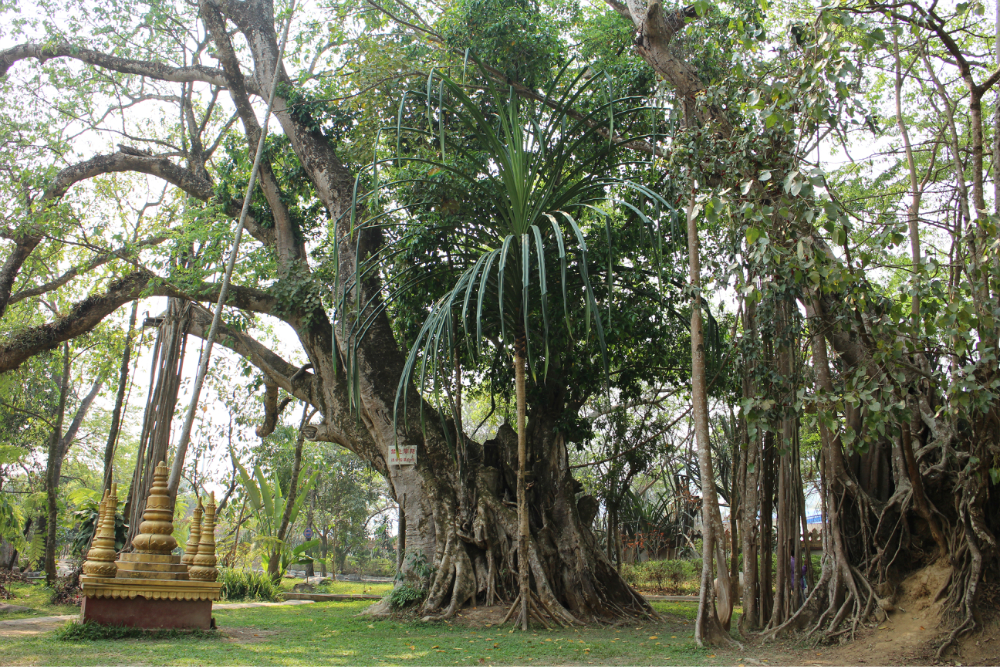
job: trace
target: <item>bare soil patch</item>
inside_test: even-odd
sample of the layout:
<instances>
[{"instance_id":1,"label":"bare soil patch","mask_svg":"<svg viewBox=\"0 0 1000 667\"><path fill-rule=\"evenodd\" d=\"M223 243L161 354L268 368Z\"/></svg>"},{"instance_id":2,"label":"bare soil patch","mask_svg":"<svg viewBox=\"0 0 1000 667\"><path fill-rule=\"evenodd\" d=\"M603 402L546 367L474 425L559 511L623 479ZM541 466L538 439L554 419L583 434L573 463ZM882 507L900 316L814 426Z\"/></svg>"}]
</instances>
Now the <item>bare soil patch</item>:
<instances>
[{"instance_id":1,"label":"bare soil patch","mask_svg":"<svg viewBox=\"0 0 1000 667\"><path fill-rule=\"evenodd\" d=\"M866 628L859 631L854 641L832 646L822 646L797 652L804 664L911 665L926 665L940 664L935 655L950 629L943 617L943 600L938 599L951 574L951 566L945 559L941 559L912 574L899 585L886 618L874 628ZM977 665L1000 665L1000 616L994 600L984 594L983 615L986 627L960 639L957 647L948 650L943 659L946 664Z\"/></svg>"},{"instance_id":2,"label":"bare soil patch","mask_svg":"<svg viewBox=\"0 0 1000 667\"><path fill-rule=\"evenodd\" d=\"M266 642L268 638L279 633L275 630L267 630L249 627L241 627L239 628L228 628L220 629L219 632L224 642L239 644L252 644Z\"/></svg>"}]
</instances>

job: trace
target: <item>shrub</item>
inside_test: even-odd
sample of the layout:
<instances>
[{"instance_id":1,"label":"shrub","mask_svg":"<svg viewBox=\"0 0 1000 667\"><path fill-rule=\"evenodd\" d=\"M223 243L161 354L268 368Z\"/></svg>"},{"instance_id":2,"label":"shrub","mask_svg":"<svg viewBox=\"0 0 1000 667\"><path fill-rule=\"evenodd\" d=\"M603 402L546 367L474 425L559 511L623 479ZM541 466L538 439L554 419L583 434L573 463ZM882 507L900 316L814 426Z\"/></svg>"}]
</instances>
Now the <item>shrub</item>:
<instances>
[{"instance_id":1,"label":"shrub","mask_svg":"<svg viewBox=\"0 0 1000 667\"><path fill-rule=\"evenodd\" d=\"M387 596L387 600L390 606L395 609L402 609L408 606L421 602L426 596L426 590L405 582L397 584Z\"/></svg>"},{"instance_id":2,"label":"shrub","mask_svg":"<svg viewBox=\"0 0 1000 667\"><path fill-rule=\"evenodd\" d=\"M700 564L693 561L683 560L672 560L652 561L640 563L624 564L621 572L623 577L629 585L639 589L666 590L677 595L688 589L698 590L697 580Z\"/></svg>"},{"instance_id":3,"label":"shrub","mask_svg":"<svg viewBox=\"0 0 1000 667\"><path fill-rule=\"evenodd\" d=\"M280 591L278 585L273 582L266 572L259 572L248 569L221 568L218 581L222 584L221 591L222 599L231 601L246 600L275 601L278 597Z\"/></svg>"},{"instance_id":4,"label":"shrub","mask_svg":"<svg viewBox=\"0 0 1000 667\"><path fill-rule=\"evenodd\" d=\"M119 625L107 626L89 622L87 623L69 623L56 631L56 638L65 641L97 641L127 639L169 639L181 637L206 638L219 637L218 633L213 631L193 630L150 630Z\"/></svg>"},{"instance_id":5,"label":"shrub","mask_svg":"<svg viewBox=\"0 0 1000 667\"><path fill-rule=\"evenodd\" d=\"M50 589L50 603L54 605L72 605L79 606L81 603L81 595L82 593L79 582L79 577L80 571L76 572L65 577L59 577Z\"/></svg>"}]
</instances>

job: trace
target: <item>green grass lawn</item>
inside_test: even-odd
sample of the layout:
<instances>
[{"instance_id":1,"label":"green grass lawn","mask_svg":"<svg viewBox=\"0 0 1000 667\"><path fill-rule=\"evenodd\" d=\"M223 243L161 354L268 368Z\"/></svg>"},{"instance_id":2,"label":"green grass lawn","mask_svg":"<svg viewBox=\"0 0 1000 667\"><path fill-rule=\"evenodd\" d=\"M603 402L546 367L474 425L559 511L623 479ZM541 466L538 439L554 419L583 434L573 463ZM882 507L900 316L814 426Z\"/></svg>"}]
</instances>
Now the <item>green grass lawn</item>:
<instances>
[{"instance_id":1,"label":"green grass lawn","mask_svg":"<svg viewBox=\"0 0 1000 667\"><path fill-rule=\"evenodd\" d=\"M333 581L329 583L314 586L316 593L333 594L373 594L383 596L392 590L392 582L379 583L340 581ZM282 579L280 587L283 592L291 592L294 585L303 583L303 580L295 579Z\"/></svg>"},{"instance_id":2,"label":"green grass lawn","mask_svg":"<svg viewBox=\"0 0 1000 667\"><path fill-rule=\"evenodd\" d=\"M0 665L44 664L81 665L124 663L158 665L219 664L447 665L542 664L618 665L623 664L717 664L722 660L709 651L696 648L693 639L693 619L696 607L689 603L653 603L665 621L612 628L593 627L554 631L510 632L510 627L472 628L453 623L431 623L378 620L357 616L368 604L363 602L335 602L293 606L265 607L214 611L220 630L218 638L127 639L112 641L64 641L51 632L18 638L0 637Z\"/></svg>"},{"instance_id":3,"label":"green grass lawn","mask_svg":"<svg viewBox=\"0 0 1000 667\"><path fill-rule=\"evenodd\" d=\"M15 582L6 585L9 591L15 595L14 599L0 600L0 603L21 606L30 607L32 611L4 614L0 615L0 621L37 616L50 616L74 614L79 613L79 607L72 605L54 605L50 604L51 589L41 583L23 583Z\"/></svg>"}]
</instances>

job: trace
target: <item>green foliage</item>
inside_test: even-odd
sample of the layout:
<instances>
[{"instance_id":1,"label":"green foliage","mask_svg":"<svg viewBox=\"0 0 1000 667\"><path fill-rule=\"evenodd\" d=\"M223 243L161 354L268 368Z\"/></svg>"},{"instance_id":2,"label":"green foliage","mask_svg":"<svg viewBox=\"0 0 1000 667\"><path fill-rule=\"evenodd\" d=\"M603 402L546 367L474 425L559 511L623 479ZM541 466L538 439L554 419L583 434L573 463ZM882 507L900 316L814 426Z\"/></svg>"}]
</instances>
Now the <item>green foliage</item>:
<instances>
[{"instance_id":1,"label":"green foliage","mask_svg":"<svg viewBox=\"0 0 1000 667\"><path fill-rule=\"evenodd\" d=\"M696 593L700 587L699 580L701 566L700 562L685 560L648 560L644 562L623 564L621 572L624 580L636 589L648 591L664 591L674 594L683 594Z\"/></svg>"},{"instance_id":2,"label":"green foliage","mask_svg":"<svg viewBox=\"0 0 1000 667\"><path fill-rule=\"evenodd\" d=\"M12 544L14 548L21 550L24 546L23 525L23 517L19 508L12 501L8 494L0 493L0 538Z\"/></svg>"},{"instance_id":3,"label":"green foliage","mask_svg":"<svg viewBox=\"0 0 1000 667\"><path fill-rule=\"evenodd\" d=\"M302 543L289 550L283 550L281 555L279 572L282 574L287 571L288 567L293 564L307 564L312 563L316 560L305 552L314 548L320 544L320 540L317 538Z\"/></svg>"},{"instance_id":4,"label":"green foliage","mask_svg":"<svg viewBox=\"0 0 1000 667\"><path fill-rule=\"evenodd\" d=\"M564 63L559 32L566 29L580 12L578 2L561 0L544 0L540 2L525 0L460 0L452 4L442 22L442 31L447 43L460 51L467 49L485 59L485 63L501 71L508 79L522 83L532 88L545 84L552 69Z\"/></svg>"},{"instance_id":5,"label":"green foliage","mask_svg":"<svg viewBox=\"0 0 1000 667\"><path fill-rule=\"evenodd\" d=\"M69 642L123 640L156 640L175 639L181 637L189 637L199 639L213 639L222 637L216 632L197 629L191 630L150 630L119 625L103 625L91 622L79 623L67 623L55 632L55 637L60 640Z\"/></svg>"},{"instance_id":6,"label":"green foliage","mask_svg":"<svg viewBox=\"0 0 1000 667\"><path fill-rule=\"evenodd\" d=\"M258 522L257 539L269 554L281 552L282 572L291 561L292 553L288 540L279 540L278 535L287 504L281 485L276 475L272 474L270 479L263 473L259 464L254 467L254 476L250 475L242 464L237 460L235 453L231 452L233 463L238 470L250 505L256 513ZM289 528L293 525L310 491L315 484L318 476L318 470L301 483L289 513ZM304 550L299 550L299 558Z\"/></svg>"},{"instance_id":7,"label":"green foliage","mask_svg":"<svg viewBox=\"0 0 1000 667\"><path fill-rule=\"evenodd\" d=\"M69 538L71 545L71 552L78 557L85 555L85 551L89 546L97 528L97 521L99 514L99 502L91 498L87 498L72 515L76 523L75 529L70 531ZM122 551L127 541L128 527L123 514L116 507L115 518L115 551ZM124 500L119 502L119 506L124 508Z\"/></svg>"},{"instance_id":8,"label":"green foliage","mask_svg":"<svg viewBox=\"0 0 1000 667\"><path fill-rule=\"evenodd\" d=\"M220 592L223 599L229 601L273 601L277 600L280 592L279 587L266 572L259 572L249 569L220 568L218 582L222 584Z\"/></svg>"},{"instance_id":9,"label":"green foliage","mask_svg":"<svg viewBox=\"0 0 1000 667\"><path fill-rule=\"evenodd\" d=\"M393 609L402 609L408 606L417 604L423 601L427 594L426 590L405 582L401 582L396 585L385 598Z\"/></svg>"},{"instance_id":10,"label":"green foliage","mask_svg":"<svg viewBox=\"0 0 1000 667\"><path fill-rule=\"evenodd\" d=\"M419 100L426 113L426 130L396 125L397 151L393 157L373 163L371 177L376 186L355 203L372 211L371 219L350 221L351 226L392 226L404 222L394 243L358 270L353 281L422 243L422 251L435 258L446 252L447 262L435 261L397 275L390 303L403 297L402 292L431 279L443 287L411 346L395 406L397 417L407 403L411 376L421 389L437 397L440 413L441 375L450 373L460 355L468 364L505 357L523 334L529 366L536 382L544 382L559 355L550 348L549 285L563 308L551 314L564 321L572 345L587 346L597 342L606 376L608 368L605 319L596 301L585 230L600 230L610 246L612 219L621 212L634 218L649 240L661 231L655 214L671 207L643 184L620 177L615 168L627 162L601 132L616 134L629 114L629 100L600 105L581 120L557 111L523 105L515 94L498 91L486 76L486 91L473 100L456 80L431 73L425 91L415 91L409 99ZM563 73L549 86L548 94L560 99L564 109L576 103L599 81ZM353 340L366 334L366 306L343 303L338 307L358 312L353 318L343 318L344 333ZM436 153L412 156L402 149L403 137L428 142ZM474 202L469 215L458 215L450 207L429 205L442 196L446 202ZM615 280L612 251L605 247L607 297ZM398 198L406 212L381 212L378 202ZM378 169L403 169L399 176L379 186ZM400 120L408 109L404 99L400 106Z\"/></svg>"}]
</instances>

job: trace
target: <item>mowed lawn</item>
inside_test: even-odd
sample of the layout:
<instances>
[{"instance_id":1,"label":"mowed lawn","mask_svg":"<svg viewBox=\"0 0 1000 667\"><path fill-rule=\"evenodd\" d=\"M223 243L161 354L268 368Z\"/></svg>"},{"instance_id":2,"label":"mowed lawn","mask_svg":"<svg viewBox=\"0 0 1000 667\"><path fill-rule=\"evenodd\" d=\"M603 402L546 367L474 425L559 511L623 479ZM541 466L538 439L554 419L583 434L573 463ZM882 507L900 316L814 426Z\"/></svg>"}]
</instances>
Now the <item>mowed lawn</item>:
<instances>
[{"instance_id":1,"label":"mowed lawn","mask_svg":"<svg viewBox=\"0 0 1000 667\"><path fill-rule=\"evenodd\" d=\"M71 665L120 664L176 665L229 664L297 665L302 664L368 665L635 664L719 664L722 657L696 647L693 640L693 618L697 605L686 603L652 603L664 618L663 622L635 624L613 628L592 627L553 631L538 629L510 632L511 626L474 628L446 622L431 623L376 620L357 615L370 603L353 601L238 609L217 609L214 614L220 629L218 636L207 638L128 639L111 641L65 641L52 632L16 637L0 636L0 665L48 664Z\"/></svg>"}]
</instances>

